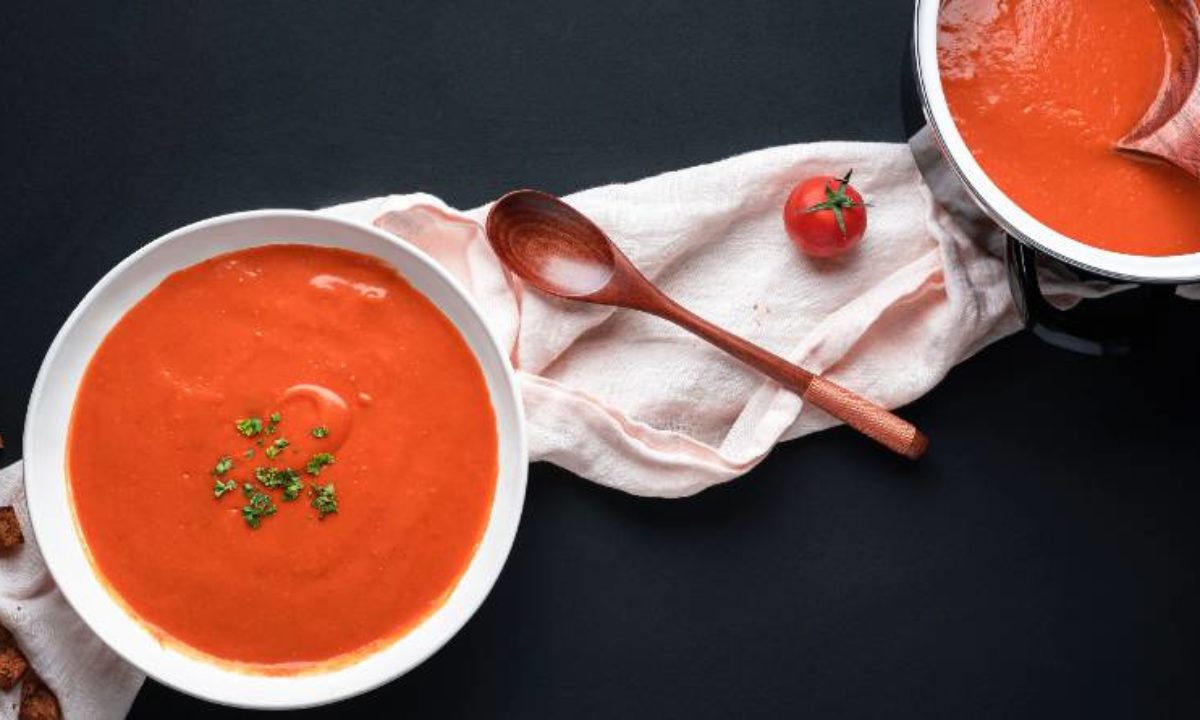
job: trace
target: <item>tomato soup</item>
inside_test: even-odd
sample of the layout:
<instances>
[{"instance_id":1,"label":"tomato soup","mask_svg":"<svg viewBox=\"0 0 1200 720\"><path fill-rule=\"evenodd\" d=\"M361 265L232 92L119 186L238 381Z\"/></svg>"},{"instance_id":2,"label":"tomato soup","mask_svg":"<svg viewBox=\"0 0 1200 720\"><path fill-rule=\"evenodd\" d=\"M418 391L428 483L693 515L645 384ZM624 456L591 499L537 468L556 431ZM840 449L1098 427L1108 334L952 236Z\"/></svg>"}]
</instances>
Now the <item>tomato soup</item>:
<instances>
[{"instance_id":1,"label":"tomato soup","mask_svg":"<svg viewBox=\"0 0 1200 720\"><path fill-rule=\"evenodd\" d=\"M1177 62L1183 27L1161 0L943 0L939 25L939 61L943 87L956 125L979 164L1011 199L1045 224L1074 239L1109 250L1140 255L1175 255L1200 251L1200 181L1162 162L1139 159L1114 151L1114 145L1132 130L1153 104L1169 62Z\"/></svg>"},{"instance_id":2,"label":"tomato soup","mask_svg":"<svg viewBox=\"0 0 1200 720\"><path fill-rule=\"evenodd\" d=\"M174 273L131 309L107 335L86 370L74 405L69 440L68 475L78 526L95 567L117 599L164 640L252 672L296 672L361 656L402 635L442 603L466 569L487 525L499 471L496 422L481 367L451 321L388 266L370 257L340 250L297 245L270 245L223 255Z\"/></svg>"}]
</instances>

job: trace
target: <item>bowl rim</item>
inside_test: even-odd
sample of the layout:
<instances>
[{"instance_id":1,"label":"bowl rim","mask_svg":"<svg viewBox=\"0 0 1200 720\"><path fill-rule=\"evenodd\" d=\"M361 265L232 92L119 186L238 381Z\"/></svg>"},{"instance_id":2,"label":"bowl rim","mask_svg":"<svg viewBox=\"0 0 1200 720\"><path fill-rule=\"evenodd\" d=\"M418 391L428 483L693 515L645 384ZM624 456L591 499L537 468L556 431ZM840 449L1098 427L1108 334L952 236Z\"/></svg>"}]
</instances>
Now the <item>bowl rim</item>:
<instances>
[{"instance_id":1,"label":"bowl rim","mask_svg":"<svg viewBox=\"0 0 1200 720\"><path fill-rule=\"evenodd\" d=\"M247 709L303 709L332 703L369 692L406 674L432 656L463 628L490 594L510 554L521 519L527 487L528 441L519 383L507 350L502 347L473 299L452 275L422 250L406 240L363 223L316 211L285 209L261 209L220 215L194 222L164 234L134 251L109 270L83 297L58 330L40 366L27 407L24 431L24 483L32 533L54 582L77 615L115 654L166 686L208 702ZM408 256L458 300L480 332L490 359L473 346L464 329L441 302L420 289L404 271L385 258L373 255L394 269L442 312L463 336L488 380L488 396L496 413L498 465L495 494L484 531L464 570L444 600L411 628L345 664L337 663L325 671L282 676L246 673L170 643L159 643L164 654L244 681L237 686L263 686L254 693L222 694L221 688L203 687L191 678L146 662L115 630L98 621L99 611L81 601L82 585L95 584L120 614L151 636L155 631L131 612L101 578L98 569L88 557L86 579L68 574L65 560L47 551L48 513L61 511L61 505L38 489L43 482L68 483L64 456L56 473L51 461L45 466L33 438L54 362L88 310L141 260L165 246L202 231L229 225L267 220L282 220L338 227L343 231L366 234ZM363 671L441 615L451 603L482 556L487 543L492 558L459 612L440 625L436 632L393 668L370 667L371 673ZM240 249L276 243L318 244L310 240L321 235L318 229L310 236L267 235L261 243L244 245ZM303 693L304 686L323 675L347 680L322 693ZM66 502L73 542L87 556L86 543L78 526L68 489ZM503 401L512 422L509 459L505 462L506 436L498 400ZM166 274L234 250L205 250L201 259L190 261ZM497 518L503 485L511 485L505 517ZM141 292L113 320L114 325L146 294ZM499 535L488 542L494 525ZM340 248L341 242L331 242L323 246ZM78 386L71 387L72 402ZM99 342L112 330L108 326ZM95 346L83 366L94 356Z\"/></svg>"},{"instance_id":2,"label":"bowl rim","mask_svg":"<svg viewBox=\"0 0 1200 720\"><path fill-rule=\"evenodd\" d=\"M1136 255L1105 250L1082 242L1055 230L1025 211L994 182L973 156L953 119L943 88L937 54L939 13L944 0L917 0L914 18L913 54L919 92L928 126L954 172L983 211L1009 234L1028 245L1066 263L1097 274L1128 281L1151 283L1193 283L1200 279L1200 252L1165 256Z\"/></svg>"}]
</instances>

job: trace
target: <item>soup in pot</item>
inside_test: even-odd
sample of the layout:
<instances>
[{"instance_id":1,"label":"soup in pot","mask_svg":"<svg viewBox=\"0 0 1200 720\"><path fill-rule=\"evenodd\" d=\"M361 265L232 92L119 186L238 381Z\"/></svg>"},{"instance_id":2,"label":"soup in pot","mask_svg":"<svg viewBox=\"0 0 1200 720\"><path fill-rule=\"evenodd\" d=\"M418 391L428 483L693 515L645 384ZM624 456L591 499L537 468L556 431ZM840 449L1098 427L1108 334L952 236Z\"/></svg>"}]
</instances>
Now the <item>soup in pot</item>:
<instances>
[{"instance_id":1,"label":"soup in pot","mask_svg":"<svg viewBox=\"0 0 1200 720\"><path fill-rule=\"evenodd\" d=\"M938 57L943 88L956 125L978 163L1007 196L1046 225L1083 243L1122 253L1157 256L1200 252L1200 181L1169 164L1117 152L1113 147L1140 121L1155 100L1169 62L1177 62L1184 31L1179 18L1160 0L944 0L940 12Z\"/></svg>"}]
</instances>

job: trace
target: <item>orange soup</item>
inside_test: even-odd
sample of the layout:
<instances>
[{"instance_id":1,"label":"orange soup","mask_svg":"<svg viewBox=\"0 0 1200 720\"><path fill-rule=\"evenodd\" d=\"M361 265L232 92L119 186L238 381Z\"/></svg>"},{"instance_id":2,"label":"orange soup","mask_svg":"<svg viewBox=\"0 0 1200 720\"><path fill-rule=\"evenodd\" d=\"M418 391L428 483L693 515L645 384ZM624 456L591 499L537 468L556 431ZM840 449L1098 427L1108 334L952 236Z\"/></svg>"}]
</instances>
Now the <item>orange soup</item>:
<instances>
[{"instance_id":1,"label":"orange soup","mask_svg":"<svg viewBox=\"0 0 1200 720\"><path fill-rule=\"evenodd\" d=\"M1141 160L1113 151L1114 145L1132 130L1154 101L1169 63L1178 60L1167 44L1180 45L1183 28L1161 0L943 0L939 26L939 60L942 82L956 125L980 165L1011 199L1045 224L1074 239L1109 250L1140 255L1175 255L1200 251L1200 181L1164 163Z\"/></svg>"},{"instance_id":2,"label":"orange soup","mask_svg":"<svg viewBox=\"0 0 1200 720\"><path fill-rule=\"evenodd\" d=\"M345 251L296 245L271 245L220 256L175 273L131 309L110 332L91 361L78 391L70 429L68 471L78 525L93 563L115 596L162 639L253 672L293 672L360 656L403 634L442 603L466 569L487 525L498 474L496 422L481 367L451 321L388 266L370 257Z\"/></svg>"}]
</instances>

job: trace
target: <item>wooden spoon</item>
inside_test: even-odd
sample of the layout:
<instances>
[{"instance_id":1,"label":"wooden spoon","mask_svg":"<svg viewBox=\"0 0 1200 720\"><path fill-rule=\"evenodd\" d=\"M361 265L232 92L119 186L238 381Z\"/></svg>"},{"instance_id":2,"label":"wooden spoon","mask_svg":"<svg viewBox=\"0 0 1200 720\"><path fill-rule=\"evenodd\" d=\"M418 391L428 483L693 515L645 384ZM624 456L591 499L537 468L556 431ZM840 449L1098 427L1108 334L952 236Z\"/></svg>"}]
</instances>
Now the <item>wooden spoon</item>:
<instances>
[{"instance_id":1,"label":"wooden spoon","mask_svg":"<svg viewBox=\"0 0 1200 720\"><path fill-rule=\"evenodd\" d=\"M557 197L536 191L522 190L507 194L495 203L488 215L486 229L491 245L503 263L528 284L548 294L589 303L629 308L651 313L681 326L751 366L891 450L915 460L927 450L929 440L912 425L870 401L777 356L702 319L671 300L642 275L599 227Z\"/></svg>"},{"instance_id":2,"label":"wooden spoon","mask_svg":"<svg viewBox=\"0 0 1200 720\"><path fill-rule=\"evenodd\" d=\"M1119 150L1158 158L1167 161L1200 178L1200 76L1200 13L1195 0L1159 0L1168 12L1177 13L1184 31L1182 47L1176 48L1168 41L1168 65L1157 98L1147 113L1129 134L1118 143Z\"/></svg>"}]
</instances>

